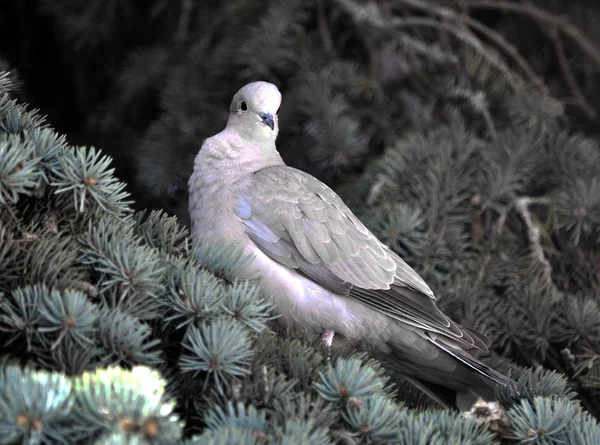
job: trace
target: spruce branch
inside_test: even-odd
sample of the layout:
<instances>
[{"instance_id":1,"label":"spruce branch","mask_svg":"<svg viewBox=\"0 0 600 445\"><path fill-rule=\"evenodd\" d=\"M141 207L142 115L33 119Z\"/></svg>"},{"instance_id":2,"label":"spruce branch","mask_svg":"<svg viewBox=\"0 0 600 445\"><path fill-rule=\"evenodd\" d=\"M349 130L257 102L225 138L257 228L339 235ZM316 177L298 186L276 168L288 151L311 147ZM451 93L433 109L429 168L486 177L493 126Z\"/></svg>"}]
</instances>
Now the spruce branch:
<instances>
[{"instance_id":1,"label":"spruce branch","mask_svg":"<svg viewBox=\"0 0 600 445\"><path fill-rule=\"evenodd\" d=\"M101 300L110 307L125 311L143 320L152 319L158 317L158 296L163 290L162 280L166 268L159 255L158 251L148 246L144 246L140 237L133 235L133 222L124 223L114 217L106 217L99 220L94 227L90 226L88 233L80 238L81 248L80 261L85 264L93 266L96 271L102 273L98 285Z\"/></svg>"},{"instance_id":2,"label":"spruce branch","mask_svg":"<svg viewBox=\"0 0 600 445\"><path fill-rule=\"evenodd\" d=\"M268 437L266 437L262 434L257 434L253 431L232 425L225 426L216 430L208 429L205 430L202 435L194 436L182 444L185 445L203 445L208 443L213 444L231 444L235 443L237 445L263 445Z\"/></svg>"},{"instance_id":3,"label":"spruce branch","mask_svg":"<svg viewBox=\"0 0 600 445\"><path fill-rule=\"evenodd\" d=\"M367 365L363 364L361 360L357 359L346 359L338 358L334 366L329 362L326 371L320 373L320 381L315 383L315 388L323 398L338 405L346 403L348 399L353 397L360 398L376 394L384 388L385 384L385 380L374 370Z\"/></svg>"},{"instance_id":4,"label":"spruce branch","mask_svg":"<svg viewBox=\"0 0 600 445\"><path fill-rule=\"evenodd\" d=\"M274 400L274 406L276 419L279 425L284 425L290 418L301 422L306 426L310 425L312 429L322 431L328 429L329 426L338 420L338 413L332 407L330 403L312 393L301 392L298 396L289 397L285 400ZM285 426L281 430L285 435Z\"/></svg>"},{"instance_id":5,"label":"spruce branch","mask_svg":"<svg viewBox=\"0 0 600 445\"><path fill-rule=\"evenodd\" d=\"M134 231L143 237L146 244L170 255L179 256L187 255L189 246L188 237L189 233L187 229L179 225L176 218L168 215L162 211L153 211L149 212L136 212L133 217L135 222Z\"/></svg>"},{"instance_id":6,"label":"spruce branch","mask_svg":"<svg viewBox=\"0 0 600 445\"><path fill-rule=\"evenodd\" d=\"M9 71L4 71L4 69L3 69L1 70L0 71L0 95L3 95L10 92L12 87L12 83L11 76Z\"/></svg>"},{"instance_id":7,"label":"spruce branch","mask_svg":"<svg viewBox=\"0 0 600 445\"><path fill-rule=\"evenodd\" d=\"M8 94L0 94L0 129L9 134L18 135L25 132L32 131L37 128L43 128L45 125L45 119L39 114L37 110L27 110L24 106L20 105L16 99L12 99Z\"/></svg>"},{"instance_id":8,"label":"spruce branch","mask_svg":"<svg viewBox=\"0 0 600 445\"><path fill-rule=\"evenodd\" d=\"M50 183L51 172L60 167L59 160L60 155L66 150L68 146L66 140L66 136L58 134L50 128L41 128L37 127L31 131L24 132L23 139L33 145L33 156L38 160L40 168L40 173L46 185Z\"/></svg>"},{"instance_id":9,"label":"spruce branch","mask_svg":"<svg viewBox=\"0 0 600 445\"><path fill-rule=\"evenodd\" d=\"M551 443L560 443L570 428L577 428L577 423L581 421L581 409L575 402L567 400L537 397L531 402L523 399L520 404L510 409L507 414L509 421L509 426L503 435L508 439L519 441L541 441Z\"/></svg>"},{"instance_id":10,"label":"spruce branch","mask_svg":"<svg viewBox=\"0 0 600 445\"><path fill-rule=\"evenodd\" d=\"M38 331L52 351L63 342L66 336L83 349L93 347L97 321L99 314L98 307L88 301L87 297L82 293L68 290L61 292L54 290L50 292L44 289L47 296L44 300L40 315Z\"/></svg>"},{"instance_id":11,"label":"spruce branch","mask_svg":"<svg viewBox=\"0 0 600 445\"><path fill-rule=\"evenodd\" d=\"M399 437L399 432L398 425L402 424L405 410L386 397L376 396L357 399L361 402L357 406L349 403L346 408L342 413L343 418L350 426L357 435L373 443L386 443L398 441Z\"/></svg>"},{"instance_id":12,"label":"spruce branch","mask_svg":"<svg viewBox=\"0 0 600 445\"><path fill-rule=\"evenodd\" d=\"M73 427L64 421L71 413L74 402L72 395L72 384L70 380L61 374L42 371L22 370L15 366L10 366L3 369L0 373L0 438L5 443L68 443Z\"/></svg>"},{"instance_id":13,"label":"spruce branch","mask_svg":"<svg viewBox=\"0 0 600 445\"><path fill-rule=\"evenodd\" d=\"M128 206L130 202L124 200L129 194L124 192L125 184L118 181L114 175L114 170L111 166L112 159L93 148L89 149L82 147L76 150L63 152L59 158L60 169L54 171L54 179L51 186L57 187L55 193L71 192L73 196L74 207L80 214L95 204L106 212L118 216L129 212Z\"/></svg>"},{"instance_id":14,"label":"spruce branch","mask_svg":"<svg viewBox=\"0 0 600 445\"><path fill-rule=\"evenodd\" d=\"M457 413L430 409L410 415L408 411L403 412L402 430L400 428L400 443L432 443L443 442L449 438L460 438L461 441L475 445L492 445L494 442L494 434L484 426L471 419L461 419Z\"/></svg>"},{"instance_id":15,"label":"spruce branch","mask_svg":"<svg viewBox=\"0 0 600 445\"><path fill-rule=\"evenodd\" d=\"M162 303L165 311L164 321L165 327L172 325L178 330L192 324L198 325L204 321L210 321L219 317L224 293L222 282L209 272L201 269L193 264L185 264L181 262L176 262L169 269L167 276L166 294Z\"/></svg>"},{"instance_id":16,"label":"spruce branch","mask_svg":"<svg viewBox=\"0 0 600 445\"><path fill-rule=\"evenodd\" d=\"M35 237L29 242L23 245L23 250L20 265L29 272L26 278L21 281L28 284L44 283L49 286L55 286L62 289L69 286L72 281L80 279L82 275L81 267L77 262L77 245L72 238L68 237L53 236L45 231L35 233Z\"/></svg>"},{"instance_id":17,"label":"spruce branch","mask_svg":"<svg viewBox=\"0 0 600 445\"><path fill-rule=\"evenodd\" d=\"M14 282L19 279L19 271L21 270L22 260L20 257L20 250L18 247L18 240L11 230L0 220L0 290L4 290L9 291L12 287L7 283Z\"/></svg>"},{"instance_id":18,"label":"spruce branch","mask_svg":"<svg viewBox=\"0 0 600 445\"><path fill-rule=\"evenodd\" d=\"M152 331L149 325L143 323L139 319L113 308L112 310L104 309L98 318L98 328L96 332L96 344L103 347L102 355L99 360L101 364L115 364L156 366L162 362L160 346L162 341L157 338L153 338Z\"/></svg>"},{"instance_id":19,"label":"spruce branch","mask_svg":"<svg viewBox=\"0 0 600 445\"><path fill-rule=\"evenodd\" d=\"M102 362L105 352L104 348L95 341L90 345L83 346L66 335L55 349L50 349L47 347L37 349L35 358L36 362L46 369L61 372L71 376L76 376L80 375L84 372L93 370Z\"/></svg>"},{"instance_id":20,"label":"spruce branch","mask_svg":"<svg viewBox=\"0 0 600 445\"><path fill-rule=\"evenodd\" d=\"M217 431L233 427L241 429L252 433L260 441L265 441L269 436L269 427L266 417L266 412L257 410L254 406L250 406L246 407L243 403L239 403L234 404L229 401L224 408L217 406L207 412L204 420L209 430Z\"/></svg>"},{"instance_id":21,"label":"spruce branch","mask_svg":"<svg viewBox=\"0 0 600 445\"><path fill-rule=\"evenodd\" d=\"M208 270L218 277L232 283L237 280L250 280L257 279L257 276L249 276L247 272L247 267L252 260L251 256L246 255L240 247L233 245L224 246L215 242L209 238L205 238L199 240L193 247L189 255L191 259L195 261L198 266Z\"/></svg>"},{"instance_id":22,"label":"spruce branch","mask_svg":"<svg viewBox=\"0 0 600 445\"><path fill-rule=\"evenodd\" d=\"M148 443L167 444L173 443L181 437L183 424L174 412L175 402L169 398L165 391L166 382L157 371L143 366L135 366L130 371L114 367L87 372L75 379L75 403L73 412L77 423L77 431L82 439L97 436L102 433L107 434L123 433Z\"/></svg>"},{"instance_id":23,"label":"spruce branch","mask_svg":"<svg viewBox=\"0 0 600 445\"><path fill-rule=\"evenodd\" d=\"M295 41L294 37L303 31L302 23L307 19L304 2L296 0L290 0L284 3L274 2L268 3L266 11L261 15L257 24L249 28L236 51L234 57L234 63L240 67L237 75L238 79L247 80L260 76L261 78L272 79L293 71L299 64L292 46ZM273 43L268 46L263 45L265 40Z\"/></svg>"},{"instance_id":24,"label":"spruce branch","mask_svg":"<svg viewBox=\"0 0 600 445\"><path fill-rule=\"evenodd\" d=\"M528 400L531 404L538 397L548 397L557 396L566 400L572 400L576 398L577 394L573 392L568 380L564 375L554 371L547 370L541 367L535 368L527 368L516 377L516 387L508 391L503 391L498 394L500 402L506 406L510 406L522 400Z\"/></svg>"},{"instance_id":25,"label":"spruce branch","mask_svg":"<svg viewBox=\"0 0 600 445\"><path fill-rule=\"evenodd\" d=\"M577 247L582 241L589 240L589 244L593 246L598 243L598 234L600 231L600 181L596 176L589 179L576 177L567 179L565 185L556 195L555 203L557 220L557 228L568 230L570 241Z\"/></svg>"},{"instance_id":26,"label":"spruce branch","mask_svg":"<svg viewBox=\"0 0 600 445\"><path fill-rule=\"evenodd\" d=\"M232 319L241 323L250 330L256 332L262 331L265 327L267 322L276 318L270 314L275 306L261 297L261 290L254 282L244 280L236 282L224 291L222 307L225 312L230 315Z\"/></svg>"},{"instance_id":27,"label":"spruce branch","mask_svg":"<svg viewBox=\"0 0 600 445\"><path fill-rule=\"evenodd\" d=\"M560 311L556 317L556 329L554 333L556 343L564 344L575 352L580 352L589 348L591 350L596 349L596 345L600 344L600 308L595 297L585 296L578 295L565 300Z\"/></svg>"},{"instance_id":28,"label":"spruce branch","mask_svg":"<svg viewBox=\"0 0 600 445\"><path fill-rule=\"evenodd\" d=\"M13 290L9 297L4 297L0 303L0 331L8 333L8 337L4 341L4 346L9 345L16 341L25 339L27 344L26 352L31 352L38 343L37 335L37 329L41 316L41 310L42 302L47 293L47 288L36 286L26 286L26 287Z\"/></svg>"},{"instance_id":29,"label":"spruce branch","mask_svg":"<svg viewBox=\"0 0 600 445\"><path fill-rule=\"evenodd\" d=\"M202 323L199 328L194 327L188 328L183 344L185 352L181 356L179 366L183 372L197 374L202 371L208 372L209 376L204 385L205 390L210 379L214 379L218 391L222 394L230 384L230 381L248 374L252 351L248 334L244 328L237 322L229 320L217 320L210 324Z\"/></svg>"},{"instance_id":30,"label":"spruce branch","mask_svg":"<svg viewBox=\"0 0 600 445\"><path fill-rule=\"evenodd\" d=\"M30 195L37 184L39 179L39 172L37 168L38 159L32 157L33 151L33 145L30 143L25 143L19 136L13 135L0 135L0 206L4 207L10 204L15 204L19 199L20 195Z\"/></svg>"}]
</instances>

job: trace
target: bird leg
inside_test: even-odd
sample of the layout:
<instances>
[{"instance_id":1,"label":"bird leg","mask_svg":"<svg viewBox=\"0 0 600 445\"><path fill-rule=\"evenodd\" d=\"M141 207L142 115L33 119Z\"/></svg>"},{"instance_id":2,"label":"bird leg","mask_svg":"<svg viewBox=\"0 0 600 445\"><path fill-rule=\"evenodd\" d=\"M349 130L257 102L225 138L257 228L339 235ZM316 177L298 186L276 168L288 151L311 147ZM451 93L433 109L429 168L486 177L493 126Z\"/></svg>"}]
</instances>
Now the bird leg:
<instances>
[{"instance_id":1,"label":"bird leg","mask_svg":"<svg viewBox=\"0 0 600 445\"><path fill-rule=\"evenodd\" d=\"M324 342L328 348L330 348L332 344L333 340L335 334L334 331L326 331L322 334L321 338Z\"/></svg>"},{"instance_id":2,"label":"bird leg","mask_svg":"<svg viewBox=\"0 0 600 445\"><path fill-rule=\"evenodd\" d=\"M328 331L330 330L326 331L322 334L321 339L325 344L327 346L328 354L327 359L330 360L331 356L331 355L330 351L333 340L335 333L334 331Z\"/></svg>"}]
</instances>

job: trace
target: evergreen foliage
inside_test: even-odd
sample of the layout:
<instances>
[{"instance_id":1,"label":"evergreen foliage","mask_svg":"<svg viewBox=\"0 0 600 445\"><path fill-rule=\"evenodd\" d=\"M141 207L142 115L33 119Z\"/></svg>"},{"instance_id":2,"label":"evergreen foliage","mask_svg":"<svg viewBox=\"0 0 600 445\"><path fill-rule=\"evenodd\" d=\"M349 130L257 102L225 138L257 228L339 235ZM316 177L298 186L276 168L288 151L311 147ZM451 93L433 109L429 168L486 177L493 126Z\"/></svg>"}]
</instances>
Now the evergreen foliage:
<instances>
[{"instance_id":1,"label":"evergreen foliage","mask_svg":"<svg viewBox=\"0 0 600 445\"><path fill-rule=\"evenodd\" d=\"M484 0L304 1L161 2L40 0L37 11L56 28L68 79L87 79L65 103L80 120L69 138L60 135L22 101L36 96L8 64L0 62L0 95L0 443L263 444L600 444L600 278L598 272L600 229L600 145L597 138L600 58L592 22L600 11L584 2L488 2ZM283 92L278 145L287 161L331 183L369 228L421 274L439 297L439 306L455 320L489 335L493 352L481 359L516 379L516 388L498 392L498 403L477 403L469 414L444 411L417 390L358 350L327 349L308 334L278 335L270 304L259 296L259 277L243 274L248 260L237 249L203 239L192 246L187 233L187 180L202 140L223 128L231 95L245 82L260 79L275 82Z\"/></svg>"}]
</instances>

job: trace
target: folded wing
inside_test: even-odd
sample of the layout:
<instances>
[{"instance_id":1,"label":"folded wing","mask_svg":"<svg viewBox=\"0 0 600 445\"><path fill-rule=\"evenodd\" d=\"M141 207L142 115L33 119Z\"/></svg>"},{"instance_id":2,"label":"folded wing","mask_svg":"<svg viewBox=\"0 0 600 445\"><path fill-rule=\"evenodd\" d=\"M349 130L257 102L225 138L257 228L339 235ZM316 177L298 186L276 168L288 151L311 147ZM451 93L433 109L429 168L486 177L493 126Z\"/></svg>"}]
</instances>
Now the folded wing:
<instances>
[{"instance_id":1,"label":"folded wing","mask_svg":"<svg viewBox=\"0 0 600 445\"><path fill-rule=\"evenodd\" d=\"M421 277L397 255L375 237L360 221L331 189L313 177L299 170L284 166L274 166L259 171L255 174L252 187L242 193L238 199L236 211L244 223L249 236L263 252L275 261L297 271L334 293L354 299L401 322L422 330L436 342L448 343L459 348L487 350L488 343L485 337L461 327L454 323L437 308L434 294Z\"/></svg>"}]
</instances>

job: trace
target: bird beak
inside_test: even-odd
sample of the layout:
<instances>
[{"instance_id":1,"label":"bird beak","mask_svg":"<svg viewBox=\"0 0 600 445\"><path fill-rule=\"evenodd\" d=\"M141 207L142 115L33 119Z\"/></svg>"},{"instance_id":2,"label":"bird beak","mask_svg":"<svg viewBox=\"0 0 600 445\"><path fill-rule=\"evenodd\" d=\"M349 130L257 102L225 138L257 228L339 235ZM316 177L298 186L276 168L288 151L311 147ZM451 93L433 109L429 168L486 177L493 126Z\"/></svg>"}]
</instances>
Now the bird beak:
<instances>
[{"instance_id":1,"label":"bird beak","mask_svg":"<svg viewBox=\"0 0 600 445\"><path fill-rule=\"evenodd\" d=\"M259 116L264 124L268 125L271 129L272 130L274 130L274 119L272 114L264 112L259 114Z\"/></svg>"}]
</instances>

